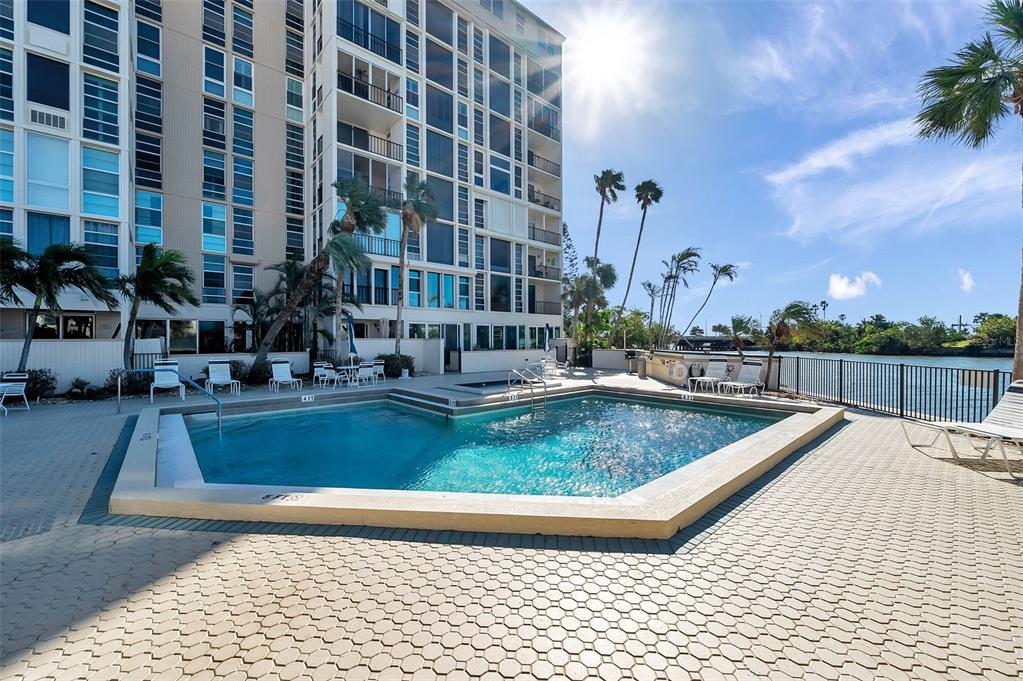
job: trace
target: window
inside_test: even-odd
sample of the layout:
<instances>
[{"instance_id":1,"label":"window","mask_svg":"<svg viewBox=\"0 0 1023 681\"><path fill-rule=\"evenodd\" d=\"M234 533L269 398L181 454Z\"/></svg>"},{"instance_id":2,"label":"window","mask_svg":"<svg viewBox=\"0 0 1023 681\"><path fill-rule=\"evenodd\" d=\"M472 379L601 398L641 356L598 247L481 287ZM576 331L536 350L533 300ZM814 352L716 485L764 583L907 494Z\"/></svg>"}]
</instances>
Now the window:
<instances>
[{"instance_id":1,"label":"window","mask_svg":"<svg viewBox=\"0 0 1023 681\"><path fill-rule=\"evenodd\" d=\"M225 149L226 143L225 104L216 100L203 97L203 144L209 146L221 149Z\"/></svg>"},{"instance_id":2,"label":"window","mask_svg":"<svg viewBox=\"0 0 1023 681\"><path fill-rule=\"evenodd\" d=\"M204 197L221 200L225 199L226 191L226 163L225 154L208 150L203 150L203 177L202 192Z\"/></svg>"},{"instance_id":3,"label":"window","mask_svg":"<svg viewBox=\"0 0 1023 681\"><path fill-rule=\"evenodd\" d=\"M249 156L254 156L253 145L253 112L235 107L233 113L233 138L232 149L235 154L243 154Z\"/></svg>"},{"instance_id":4,"label":"window","mask_svg":"<svg viewBox=\"0 0 1023 681\"><path fill-rule=\"evenodd\" d=\"M440 277L439 273L433 272L427 272L427 307L436 308L440 308Z\"/></svg>"},{"instance_id":5,"label":"window","mask_svg":"<svg viewBox=\"0 0 1023 681\"><path fill-rule=\"evenodd\" d=\"M209 46L204 46L204 72L203 91L207 93L220 97L225 96L225 56L223 52Z\"/></svg>"},{"instance_id":6,"label":"window","mask_svg":"<svg viewBox=\"0 0 1023 681\"><path fill-rule=\"evenodd\" d=\"M202 290L202 303L226 303L226 258L222 256L203 255Z\"/></svg>"},{"instance_id":7,"label":"window","mask_svg":"<svg viewBox=\"0 0 1023 681\"><path fill-rule=\"evenodd\" d=\"M457 61L457 91L460 96L469 97L469 69L468 64L465 60L459 59Z\"/></svg>"},{"instance_id":8,"label":"window","mask_svg":"<svg viewBox=\"0 0 1023 681\"><path fill-rule=\"evenodd\" d=\"M511 278L507 276L497 275L490 275L490 310L496 312L511 312ZM496 340L496 328L495 330L495 342Z\"/></svg>"},{"instance_id":9,"label":"window","mask_svg":"<svg viewBox=\"0 0 1023 681\"><path fill-rule=\"evenodd\" d=\"M474 101L478 104L484 104L485 100L485 96L484 75L482 70L475 67L473 76L474 82Z\"/></svg>"},{"instance_id":10,"label":"window","mask_svg":"<svg viewBox=\"0 0 1023 681\"><path fill-rule=\"evenodd\" d=\"M496 156L491 155L490 180L490 188L495 191L501 192L507 194L511 194L510 179L510 163L507 161Z\"/></svg>"},{"instance_id":11,"label":"window","mask_svg":"<svg viewBox=\"0 0 1023 681\"><path fill-rule=\"evenodd\" d=\"M244 205L252 206L254 199L253 168L253 160L236 156L233 159L233 190L232 197L234 202Z\"/></svg>"},{"instance_id":12,"label":"window","mask_svg":"<svg viewBox=\"0 0 1023 681\"><path fill-rule=\"evenodd\" d=\"M468 24L467 20L459 16L456 23L457 37L457 48L460 53L464 54L468 54Z\"/></svg>"},{"instance_id":13,"label":"window","mask_svg":"<svg viewBox=\"0 0 1023 681\"><path fill-rule=\"evenodd\" d=\"M0 209L0 237L8 237L13 236L13 211L10 209Z\"/></svg>"},{"instance_id":14,"label":"window","mask_svg":"<svg viewBox=\"0 0 1023 681\"><path fill-rule=\"evenodd\" d=\"M427 32L448 45L452 45L452 32L453 14L448 8L436 0L427 0L426 5L426 11L425 24Z\"/></svg>"},{"instance_id":15,"label":"window","mask_svg":"<svg viewBox=\"0 0 1023 681\"><path fill-rule=\"evenodd\" d=\"M225 322L221 321L198 321L198 352L207 354L225 353L226 347Z\"/></svg>"},{"instance_id":16,"label":"window","mask_svg":"<svg viewBox=\"0 0 1023 681\"><path fill-rule=\"evenodd\" d=\"M480 187L484 187L484 177L485 169L483 152L479 150L474 150L474 162L473 166L474 172L474 184Z\"/></svg>"},{"instance_id":17,"label":"window","mask_svg":"<svg viewBox=\"0 0 1023 681\"><path fill-rule=\"evenodd\" d=\"M118 43L118 12L105 6L86 0L84 4L83 38L83 62L90 65L116 72L119 70Z\"/></svg>"},{"instance_id":18,"label":"window","mask_svg":"<svg viewBox=\"0 0 1023 681\"><path fill-rule=\"evenodd\" d=\"M289 121L299 123L303 123L303 85L301 81L290 77L287 78L286 101L286 105L287 109L286 116Z\"/></svg>"},{"instance_id":19,"label":"window","mask_svg":"<svg viewBox=\"0 0 1023 681\"><path fill-rule=\"evenodd\" d=\"M236 6L232 8L233 18L233 26L232 47L234 51L248 57L253 57L253 17L252 13Z\"/></svg>"},{"instance_id":20,"label":"window","mask_svg":"<svg viewBox=\"0 0 1023 681\"><path fill-rule=\"evenodd\" d=\"M454 275L444 273L442 281L442 307L447 308L455 308L455 279Z\"/></svg>"},{"instance_id":21,"label":"window","mask_svg":"<svg viewBox=\"0 0 1023 681\"><path fill-rule=\"evenodd\" d=\"M420 164L420 132L418 127L407 123L406 130L406 161L411 166L418 167Z\"/></svg>"},{"instance_id":22,"label":"window","mask_svg":"<svg viewBox=\"0 0 1023 681\"><path fill-rule=\"evenodd\" d=\"M285 156L286 166L302 170L304 154L303 150L304 140L304 128L300 126L286 125L286 151Z\"/></svg>"},{"instance_id":23,"label":"window","mask_svg":"<svg viewBox=\"0 0 1023 681\"><path fill-rule=\"evenodd\" d=\"M302 259L304 258L304 229L302 219L296 217L286 216L286 243L285 252L287 256Z\"/></svg>"},{"instance_id":24,"label":"window","mask_svg":"<svg viewBox=\"0 0 1023 681\"><path fill-rule=\"evenodd\" d=\"M495 76L490 76L490 108L494 111L506 117L511 117L510 103L511 97L511 87L509 83Z\"/></svg>"},{"instance_id":25,"label":"window","mask_svg":"<svg viewBox=\"0 0 1023 681\"><path fill-rule=\"evenodd\" d=\"M508 121L493 114L490 114L490 149L507 157L511 157L511 126Z\"/></svg>"},{"instance_id":26,"label":"window","mask_svg":"<svg viewBox=\"0 0 1023 681\"><path fill-rule=\"evenodd\" d=\"M134 211L135 221L135 243L140 244L162 244L162 194L141 190L136 190Z\"/></svg>"},{"instance_id":27,"label":"window","mask_svg":"<svg viewBox=\"0 0 1023 681\"><path fill-rule=\"evenodd\" d=\"M452 52L429 38L426 42L426 78L448 89L453 89L453 60Z\"/></svg>"},{"instance_id":28,"label":"window","mask_svg":"<svg viewBox=\"0 0 1023 681\"><path fill-rule=\"evenodd\" d=\"M454 261L453 227L447 224L435 222L431 222L426 224L427 248L427 262L452 265Z\"/></svg>"},{"instance_id":29,"label":"window","mask_svg":"<svg viewBox=\"0 0 1023 681\"><path fill-rule=\"evenodd\" d=\"M28 0L27 5L27 20L31 23L48 28L64 34L69 34L70 22L70 5L69 0Z\"/></svg>"},{"instance_id":30,"label":"window","mask_svg":"<svg viewBox=\"0 0 1023 681\"><path fill-rule=\"evenodd\" d=\"M164 100L163 95L164 83L140 76L135 79L135 127L159 133L164 131Z\"/></svg>"},{"instance_id":31,"label":"window","mask_svg":"<svg viewBox=\"0 0 1023 681\"><path fill-rule=\"evenodd\" d=\"M253 63L239 57L234 57L233 62L233 85L232 98L235 103L245 106L253 106Z\"/></svg>"},{"instance_id":32,"label":"window","mask_svg":"<svg viewBox=\"0 0 1023 681\"><path fill-rule=\"evenodd\" d=\"M27 52L27 74L26 97L29 101L47 106L65 110L69 110L69 65L65 63L43 57Z\"/></svg>"},{"instance_id":33,"label":"window","mask_svg":"<svg viewBox=\"0 0 1023 681\"><path fill-rule=\"evenodd\" d=\"M232 302L236 304L248 302L252 301L254 296L254 277L255 267L248 265L232 264Z\"/></svg>"},{"instance_id":34,"label":"window","mask_svg":"<svg viewBox=\"0 0 1023 681\"><path fill-rule=\"evenodd\" d=\"M287 73L296 76L302 77L304 72L303 63L303 41L302 36L291 31L286 31L285 43L285 64Z\"/></svg>"},{"instance_id":35,"label":"window","mask_svg":"<svg viewBox=\"0 0 1023 681\"><path fill-rule=\"evenodd\" d=\"M225 9L224 0L203 0L203 18L202 33L203 39L220 46L225 46Z\"/></svg>"},{"instance_id":36,"label":"window","mask_svg":"<svg viewBox=\"0 0 1023 681\"><path fill-rule=\"evenodd\" d=\"M417 261L421 259L420 232L416 232L414 233L409 233L407 239L408 243L407 248L407 258L410 260Z\"/></svg>"},{"instance_id":37,"label":"window","mask_svg":"<svg viewBox=\"0 0 1023 681\"><path fill-rule=\"evenodd\" d=\"M438 219L450 222L454 222L453 187L453 182L432 176L427 176L426 181L428 186L432 192L434 197L437 217Z\"/></svg>"},{"instance_id":38,"label":"window","mask_svg":"<svg viewBox=\"0 0 1023 681\"><path fill-rule=\"evenodd\" d=\"M515 198L520 199L522 198L523 172L523 167L517 164L514 168L514 192Z\"/></svg>"},{"instance_id":39,"label":"window","mask_svg":"<svg viewBox=\"0 0 1023 681\"><path fill-rule=\"evenodd\" d=\"M409 307L422 307L422 291L421 272L417 270L409 270Z\"/></svg>"},{"instance_id":40,"label":"window","mask_svg":"<svg viewBox=\"0 0 1023 681\"><path fill-rule=\"evenodd\" d=\"M134 4L136 14L146 17L158 22L162 21L162 15L161 0L135 0Z\"/></svg>"},{"instance_id":41,"label":"window","mask_svg":"<svg viewBox=\"0 0 1023 681\"><path fill-rule=\"evenodd\" d=\"M428 129L426 133L427 170L449 177L453 177L453 140L449 137Z\"/></svg>"},{"instance_id":42,"label":"window","mask_svg":"<svg viewBox=\"0 0 1023 681\"><path fill-rule=\"evenodd\" d=\"M14 203L14 138L13 131L5 128L0 128L0 201L8 203Z\"/></svg>"},{"instance_id":43,"label":"window","mask_svg":"<svg viewBox=\"0 0 1023 681\"><path fill-rule=\"evenodd\" d=\"M467 145L459 144L458 147L458 180L462 182L469 182L469 150Z\"/></svg>"},{"instance_id":44,"label":"window","mask_svg":"<svg viewBox=\"0 0 1023 681\"><path fill-rule=\"evenodd\" d=\"M81 151L82 165L82 211L86 213L115 217L119 217L119 155L115 153L83 146Z\"/></svg>"},{"instance_id":45,"label":"window","mask_svg":"<svg viewBox=\"0 0 1023 681\"><path fill-rule=\"evenodd\" d=\"M459 139L468 140L469 138L468 125L468 106L465 102L459 101L457 104L457 113L458 135Z\"/></svg>"},{"instance_id":46,"label":"window","mask_svg":"<svg viewBox=\"0 0 1023 681\"><path fill-rule=\"evenodd\" d=\"M419 73L420 67L420 42L419 35L413 31L407 29L406 34L406 68L415 73Z\"/></svg>"},{"instance_id":47,"label":"window","mask_svg":"<svg viewBox=\"0 0 1023 681\"><path fill-rule=\"evenodd\" d=\"M13 41L14 35L14 0L0 0L0 38Z\"/></svg>"},{"instance_id":48,"label":"window","mask_svg":"<svg viewBox=\"0 0 1023 681\"><path fill-rule=\"evenodd\" d=\"M502 239L490 238L490 269L492 272L511 273L511 246L510 242Z\"/></svg>"},{"instance_id":49,"label":"window","mask_svg":"<svg viewBox=\"0 0 1023 681\"><path fill-rule=\"evenodd\" d=\"M288 170L286 173L286 189L285 193L286 205L285 203L286 212L300 214L304 213L304 182L302 174L294 171Z\"/></svg>"},{"instance_id":50,"label":"window","mask_svg":"<svg viewBox=\"0 0 1023 681\"><path fill-rule=\"evenodd\" d=\"M481 109L476 108L474 111L474 120L473 131L474 143L480 146L484 145L485 133L485 129L484 125L485 121L484 114Z\"/></svg>"},{"instance_id":51,"label":"window","mask_svg":"<svg viewBox=\"0 0 1023 681\"><path fill-rule=\"evenodd\" d=\"M95 316L90 314L61 314L62 330L62 338L67 339L94 339Z\"/></svg>"},{"instance_id":52,"label":"window","mask_svg":"<svg viewBox=\"0 0 1023 681\"><path fill-rule=\"evenodd\" d=\"M119 275L118 260L118 225L88 220L83 220L84 241L87 251L93 256L95 263L101 274L109 279L114 279Z\"/></svg>"},{"instance_id":53,"label":"window","mask_svg":"<svg viewBox=\"0 0 1023 681\"><path fill-rule=\"evenodd\" d=\"M159 77L161 73L161 28L142 21L136 21L136 69L144 73Z\"/></svg>"},{"instance_id":54,"label":"window","mask_svg":"<svg viewBox=\"0 0 1023 681\"><path fill-rule=\"evenodd\" d=\"M522 85L522 63L523 61L521 53L515 53L513 57L513 80L516 85Z\"/></svg>"},{"instance_id":55,"label":"window","mask_svg":"<svg viewBox=\"0 0 1023 681\"><path fill-rule=\"evenodd\" d=\"M513 147L514 159L517 161L522 161L523 154L522 153L523 143L522 132L521 128L516 127L514 130L514 136Z\"/></svg>"},{"instance_id":56,"label":"window","mask_svg":"<svg viewBox=\"0 0 1023 681\"><path fill-rule=\"evenodd\" d=\"M486 237L479 235L475 235L474 242L474 265L476 269L481 270L485 269Z\"/></svg>"},{"instance_id":57,"label":"window","mask_svg":"<svg viewBox=\"0 0 1023 681\"><path fill-rule=\"evenodd\" d=\"M26 229L27 233L27 249L30 254L38 256L42 254L50 244L70 244L70 218L66 216L53 215L28 212Z\"/></svg>"},{"instance_id":58,"label":"window","mask_svg":"<svg viewBox=\"0 0 1023 681\"><path fill-rule=\"evenodd\" d=\"M426 325L422 323L409 323L408 328L409 332L408 337L411 338L426 339Z\"/></svg>"},{"instance_id":59,"label":"window","mask_svg":"<svg viewBox=\"0 0 1023 681\"><path fill-rule=\"evenodd\" d=\"M285 5L285 22L287 27L299 31L303 30L304 19L303 0L286 0Z\"/></svg>"},{"instance_id":60,"label":"window","mask_svg":"<svg viewBox=\"0 0 1023 681\"><path fill-rule=\"evenodd\" d=\"M469 259L469 230L466 228L459 228L458 233L458 266L467 268L470 266Z\"/></svg>"},{"instance_id":61,"label":"window","mask_svg":"<svg viewBox=\"0 0 1023 681\"><path fill-rule=\"evenodd\" d=\"M253 211L249 209L237 208L233 208L233 215L232 244L232 253L239 255L254 255L253 217Z\"/></svg>"},{"instance_id":62,"label":"window","mask_svg":"<svg viewBox=\"0 0 1023 681\"><path fill-rule=\"evenodd\" d=\"M198 322L194 320L183 320L173 319L169 321L170 331L169 350L171 354L195 354L197 351L198 333Z\"/></svg>"},{"instance_id":63,"label":"window","mask_svg":"<svg viewBox=\"0 0 1023 681\"><path fill-rule=\"evenodd\" d=\"M161 145L161 138L136 131L135 149L135 183L141 185L156 188L162 188Z\"/></svg>"},{"instance_id":64,"label":"window","mask_svg":"<svg viewBox=\"0 0 1023 681\"><path fill-rule=\"evenodd\" d=\"M491 34L489 43L490 61L490 68L497 73L507 79L511 79L511 54L509 46Z\"/></svg>"},{"instance_id":65,"label":"window","mask_svg":"<svg viewBox=\"0 0 1023 681\"><path fill-rule=\"evenodd\" d=\"M0 120L9 121L13 121L14 115L13 84L13 54L11 50L4 48L0 48Z\"/></svg>"},{"instance_id":66,"label":"window","mask_svg":"<svg viewBox=\"0 0 1023 681\"><path fill-rule=\"evenodd\" d=\"M458 223L461 224L468 225L469 221L469 189L464 186L458 186L457 213ZM468 266L467 263L462 266Z\"/></svg>"},{"instance_id":67,"label":"window","mask_svg":"<svg viewBox=\"0 0 1023 681\"><path fill-rule=\"evenodd\" d=\"M111 144L118 144L118 127L117 110L118 100L117 83L113 81L86 73L84 77L83 130L83 137Z\"/></svg>"},{"instance_id":68,"label":"window","mask_svg":"<svg viewBox=\"0 0 1023 681\"><path fill-rule=\"evenodd\" d=\"M32 133L27 133L26 165L27 169L27 203L54 209L65 210L70 209L70 149L68 140Z\"/></svg>"},{"instance_id":69,"label":"window","mask_svg":"<svg viewBox=\"0 0 1023 681\"><path fill-rule=\"evenodd\" d=\"M485 325L478 325L476 328L476 350L490 350L490 327Z\"/></svg>"},{"instance_id":70,"label":"window","mask_svg":"<svg viewBox=\"0 0 1023 681\"><path fill-rule=\"evenodd\" d=\"M406 0L406 19L410 24L418 26L419 24L420 7L419 0Z\"/></svg>"},{"instance_id":71,"label":"window","mask_svg":"<svg viewBox=\"0 0 1023 681\"><path fill-rule=\"evenodd\" d=\"M401 64L401 28L399 24L378 11L371 9L362 3L345 0L338 5L338 34L343 38L375 53L397 64Z\"/></svg>"},{"instance_id":72,"label":"window","mask_svg":"<svg viewBox=\"0 0 1023 681\"><path fill-rule=\"evenodd\" d=\"M226 205L207 202L202 202L202 250L218 253L226 253Z\"/></svg>"},{"instance_id":73,"label":"window","mask_svg":"<svg viewBox=\"0 0 1023 681\"><path fill-rule=\"evenodd\" d=\"M406 78L406 115L415 120L419 120L419 82L410 78Z\"/></svg>"},{"instance_id":74,"label":"window","mask_svg":"<svg viewBox=\"0 0 1023 681\"><path fill-rule=\"evenodd\" d=\"M516 32L520 35L525 35L526 19L524 15L520 12L516 10Z\"/></svg>"},{"instance_id":75,"label":"window","mask_svg":"<svg viewBox=\"0 0 1023 681\"><path fill-rule=\"evenodd\" d=\"M452 133L454 124L453 113L453 96L431 85L426 85L426 121L430 125L448 133Z\"/></svg>"},{"instance_id":76,"label":"window","mask_svg":"<svg viewBox=\"0 0 1023 681\"><path fill-rule=\"evenodd\" d=\"M474 26L473 33L473 53L474 59L477 63L482 64L484 63L484 35L482 30Z\"/></svg>"},{"instance_id":77,"label":"window","mask_svg":"<svg viewBox=\"0 0 1023 681\"><path fill-rule=\"evenodd\" d=\"M60 336L59 323L60 319L58 315L46 313L41 313L36 317L34 329L34 339L41 340L58 339ZM26 316L26 328L29 320Z\"/></svg>"},{"instance_id":78,"label":"window","mask_svg":"<svg viewBox=\"0 0 1023 681\"><path fill-rule=\"evenodd\" d=\"M485 310L485 283L484 276L481 272L474 275L474 310L481 311Z\"/></svg>"},{"instance_id":79,"label":"window","mask_svg":"<svg viewBox=\"0 0 1023 681\"><path fill-rule=\"evenodd\" d=\"M458 276L458 302L457 307L461 310L470 310L470 278L466 276ZM469 349L467 345L465 349Z\"/></svg>"}]
</instances>

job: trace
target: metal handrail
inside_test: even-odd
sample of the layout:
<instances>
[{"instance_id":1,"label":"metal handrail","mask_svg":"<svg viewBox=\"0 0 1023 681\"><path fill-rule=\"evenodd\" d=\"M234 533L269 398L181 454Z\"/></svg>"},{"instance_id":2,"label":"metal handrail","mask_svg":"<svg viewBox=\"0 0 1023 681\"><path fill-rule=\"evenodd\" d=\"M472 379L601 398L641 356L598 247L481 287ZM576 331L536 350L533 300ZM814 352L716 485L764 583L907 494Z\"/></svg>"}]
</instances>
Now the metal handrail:
<instances>
[{"instance_id":1,"label":"metal handrail","mask_svg":"<svg viewBox=\"0 0 1023 681\"><path fill-rule=\"evenodd\" d=\"M173 372L188 385L192 386L195 390L209 398L215 403L218 423L218 433L222 432L222 401L210 392L200 386L187 376L179 371L168 367L145 369L122 369L118 371L117 378L117 397L116 414L120 416L121 412L122 390L121 391L123 374L130 372L135 373L140 373Z\"/></svg>"},{"instance_id":2,"label":"metal handrail","mask_svg":"<svg viewBox=\"0 0 1023 681\"><path fill-rule=\"evenodd\" d=\"M543 406L546 407L548 397L547 382L543 375L544 371L542 364L538 363L528 365L521 371L514 369L509 370L507 377L508 385L507 391L510 394L513 383L513 376L519 378L519 385L528 385L530 392L530 402L531 410L535 408L535 397L534 392L535 386L539 383L543 388ZM533 370L533 366L537 369L539 373Z\"/></svg>"}]
</instances>

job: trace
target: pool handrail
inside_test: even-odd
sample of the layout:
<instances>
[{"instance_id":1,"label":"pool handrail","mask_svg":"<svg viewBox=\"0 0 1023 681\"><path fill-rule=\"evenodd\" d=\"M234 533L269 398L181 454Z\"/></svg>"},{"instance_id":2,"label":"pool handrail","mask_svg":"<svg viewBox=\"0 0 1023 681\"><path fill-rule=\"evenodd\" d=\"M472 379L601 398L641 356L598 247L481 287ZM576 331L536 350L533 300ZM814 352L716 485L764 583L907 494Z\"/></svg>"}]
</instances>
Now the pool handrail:
<instances>
[{"instance_id":1,"label":"pool handrail","mask_svg":"<svg viewBox=\"0 0 1023 681\"><path fill-rule=\"evenodd\" d=\"M189 377L178 370L167 367L162 367L158 368L120 369L117 374L117 390L116 415L121 415L122 386L122 378L125 373L139 373L174 372L187 385L193 387L196 391L212 400L215 404L218 426L218 433L222 433L222 401L210 392L198 384Z\"/></svg>"}]
</instances>

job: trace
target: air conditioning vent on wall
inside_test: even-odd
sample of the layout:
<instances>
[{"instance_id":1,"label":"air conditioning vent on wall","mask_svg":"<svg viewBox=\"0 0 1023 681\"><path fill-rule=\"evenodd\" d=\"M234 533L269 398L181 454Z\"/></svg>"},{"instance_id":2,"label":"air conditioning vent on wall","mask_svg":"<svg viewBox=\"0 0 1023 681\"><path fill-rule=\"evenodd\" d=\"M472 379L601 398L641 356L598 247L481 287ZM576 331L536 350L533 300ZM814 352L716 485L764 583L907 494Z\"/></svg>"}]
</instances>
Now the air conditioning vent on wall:
<instances>
[{"instance_id":1,"label":"air conditioning vent on wall","mask_svg":"<svg viewBox=\"0 0 1023 681\"><path fill-rule=\"evenodd\" d=\"M36 109L30 109L30 121L35 124L62 130L66 130L67 126L67 118L63 116Z\"/></svg>"}]
</instances>

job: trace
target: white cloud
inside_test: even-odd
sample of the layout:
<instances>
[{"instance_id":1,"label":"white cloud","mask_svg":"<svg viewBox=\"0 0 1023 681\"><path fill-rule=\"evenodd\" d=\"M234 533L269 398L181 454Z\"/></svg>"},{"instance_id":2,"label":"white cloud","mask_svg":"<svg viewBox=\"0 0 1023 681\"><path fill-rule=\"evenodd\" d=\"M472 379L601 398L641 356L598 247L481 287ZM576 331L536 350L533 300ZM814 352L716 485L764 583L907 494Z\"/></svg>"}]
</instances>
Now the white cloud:
<instances>
[{"instance_id":1,"label":"white cloud","mask_svg":"<svg viewBox=\"0 0 1023 681\"><path fill-rule=\"evenodd\" d=\"M881 287L881 279L872 271L865 271L851 279L843 274L832 273L829 278L828 295L835 300L847 300L861 297L867 293L868 286Z\"/></svg>"},{"instance_id":2,"label":"white cloud","mask_svg":"<svg viewBox=\"0 0 1023 681\"><path fill-rule=\"evenodd\" d=\"M960 268L958 271L959 283L960 289L966 293L971 293L975 286L975 282L971 272Z\"/></svg>"}]
</instances>

